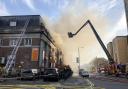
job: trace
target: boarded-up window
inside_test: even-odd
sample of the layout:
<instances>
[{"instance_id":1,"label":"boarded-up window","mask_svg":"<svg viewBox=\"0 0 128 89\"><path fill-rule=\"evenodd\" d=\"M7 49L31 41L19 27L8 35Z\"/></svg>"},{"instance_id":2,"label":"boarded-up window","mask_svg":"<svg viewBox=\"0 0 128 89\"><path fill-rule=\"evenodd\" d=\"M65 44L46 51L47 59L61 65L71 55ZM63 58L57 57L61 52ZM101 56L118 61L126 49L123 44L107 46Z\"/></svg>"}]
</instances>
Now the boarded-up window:
<instances>
[{"instance_id":1,"label":"boarded-up window","mask_svg":"<svg viewBox=\"0 0 128 89\"><path fill-rule=\"evenodd\" d=\"M38 61L38 55L39 49L37 48L32 48L32 61Z\"/></svg>"},{"instance_id":2,"label":"boarded-up window","mask_svg":"<svg viewBox=\"0 0 128 89\"><path fill-rule=\"evenodd\" d=\"M16 26L16 22L14 21L10 21L10 26Z\"/></svg>"}]
</instances>

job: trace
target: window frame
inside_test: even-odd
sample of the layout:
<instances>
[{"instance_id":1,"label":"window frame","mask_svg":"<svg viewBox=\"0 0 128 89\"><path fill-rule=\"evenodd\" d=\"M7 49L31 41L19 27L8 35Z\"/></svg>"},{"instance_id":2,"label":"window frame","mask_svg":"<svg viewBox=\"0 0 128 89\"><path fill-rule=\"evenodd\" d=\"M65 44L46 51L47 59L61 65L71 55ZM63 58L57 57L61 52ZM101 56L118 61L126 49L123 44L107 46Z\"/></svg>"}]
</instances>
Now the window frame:
<instances>
[{"instance_id":1,"label":"window frame","mask_svg":"<svg viewBox=\"0 0 128 89\"><path fill-rule=\"evenodd\" d=\"M32 38L24 38L23 43L24 41L24 46L32 46ZM26 41L27 41L27 42L26 43Z\"/></svg>"},{"instance_id":2,"label":"window frame","mask_svg":"<svg viewBox=\"0 0 128 89\"><path fill-rule=\"evenodd\" d=\"M18 41L17 39L10 39L9 44L9 46L13 47L17 45Z\"/></svg>"},{"instance_id":3,"label":"window frame","mask_svg":"<svg viewBox=\"0 0 128 89\"><path fill-rule=\"evenodd\" d=\"M18 24L17 23L16 21L10 21L9 27L10 25L10 27L14 27Z\"/></svg>"},{"instance_id":4,"label":"window frame","mask_svg":"<svg viewBox=\"0 0 128 89\"><path fill-rule=\"evenodd\" d=\"M0 46L4 45L3 44L3 39L0 39Z\"/></svg>"}]
</instances>

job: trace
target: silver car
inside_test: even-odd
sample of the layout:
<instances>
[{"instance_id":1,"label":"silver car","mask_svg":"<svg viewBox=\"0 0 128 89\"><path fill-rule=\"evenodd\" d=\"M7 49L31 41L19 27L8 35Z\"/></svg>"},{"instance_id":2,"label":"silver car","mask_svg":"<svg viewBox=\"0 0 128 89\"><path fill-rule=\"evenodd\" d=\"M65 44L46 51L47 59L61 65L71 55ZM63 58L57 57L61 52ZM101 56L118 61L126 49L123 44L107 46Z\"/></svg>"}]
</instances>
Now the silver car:
<instances>
[{"instance_id":1,"label":"silver car","mask_svg":"<svg viewBox=\"0 0 128 89\"><path fill-rule=\"evenodd\" d=\"M89 77L89 75L88 71L82 71L80 75L83 77Z\"/></svg>"}]
</instances>

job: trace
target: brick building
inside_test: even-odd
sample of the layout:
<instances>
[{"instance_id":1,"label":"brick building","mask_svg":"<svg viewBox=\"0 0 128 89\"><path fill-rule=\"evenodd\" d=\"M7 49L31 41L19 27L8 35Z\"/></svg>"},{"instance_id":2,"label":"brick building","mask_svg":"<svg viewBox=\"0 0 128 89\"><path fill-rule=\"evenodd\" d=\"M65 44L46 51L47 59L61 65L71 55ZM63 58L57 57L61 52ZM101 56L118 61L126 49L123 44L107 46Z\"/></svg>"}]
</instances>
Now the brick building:
<instances>
[{"instance_id":1,"label":"brick building","mask_svg":"<svg viewBox=\"0 0 128 89\"><path fill-rule=\"evenodd\" d=\"M117 62L119 65L120 63L124 64L128 63L128 51L127 40L127 36L118 36L114 38L112 43L113 45L113 55L115 62Z\"/></svg>"},{"instance_id":2,"label":"brick building","mask_svg":"<svg viewBox=\"0 0 128 89\"><path fill-rule=\"evenodd\" d=\"M11 55L11 53L13 49L16 45L19 38L20 38L21 34L22 31L26 21L29 20L29 22L24 36L22 40L19 48L15 58L14 68L22 67L23 68L35 68L54 67L57 62L56 60L61 61L62 61L62 57L58 59L56 56L57 52L57 48L53 39L47 29L45 28L44 23L40 15L24 15L20 16L1 16L0 19L0 62L4 64L6 64L6 63L8 59ZM61 52L60 50L59 52Z\"/></svg>"},{"instance_id":3,"label":"brick building","mask_svg":"<svg viewBox=\"0 0 128 89\"><path fill-rule=\"evenodd\" d=\"M113 58L114 58L113 55L113 46L112 42L110 42L107 44L107 48L109 52L112 57Z\"/></svg>"}]
</instances>

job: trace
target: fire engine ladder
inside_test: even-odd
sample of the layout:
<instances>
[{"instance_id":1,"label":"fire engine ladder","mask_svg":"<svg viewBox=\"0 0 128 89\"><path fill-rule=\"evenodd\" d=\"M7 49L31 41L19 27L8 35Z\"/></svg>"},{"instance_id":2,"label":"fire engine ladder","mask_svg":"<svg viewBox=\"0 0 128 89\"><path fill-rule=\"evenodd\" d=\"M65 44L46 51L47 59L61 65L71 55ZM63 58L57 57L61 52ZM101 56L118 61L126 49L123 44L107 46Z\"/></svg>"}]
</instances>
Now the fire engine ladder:
<instances>
[{"instance_id":1,"label":"fire engine ladder","mask_svg":"<svg viewBox=\"0 0 128 89\"><path fill-rule=\"evenodd\" d=\"M7 62L5 66L5 72L8 73L10 72L8 71L12 71L13 66L14 68L15 59L18 49L22 41L22 39L24 36L29 23L30 19L26 19L28 20L25 22L24 28L23 26L23 31L21 33L19 38L16 42L16 45L13 49L11 53L11 54L12 55L7 58Z\"/></svg>"},{"instance_id":2,"label":"fire engine ladder","mask_svg":"<svg viewBox=\"0 0 128 89\"><path fill-rule=\"evenodd\" d=\"M82 26L82 27L77 30L76 33L72 34L74 33L68 32L69 39L70 38L71 38L76 35L80 32L82 28L88 24L89 24L95 36L103 49L106 54L106 55L108 58L110 64L113 64L114 62L113 58L112 57L107 49L104 44L100 37L96 31L90 20L87 20Z\"/></svg>"}]
</instances>

